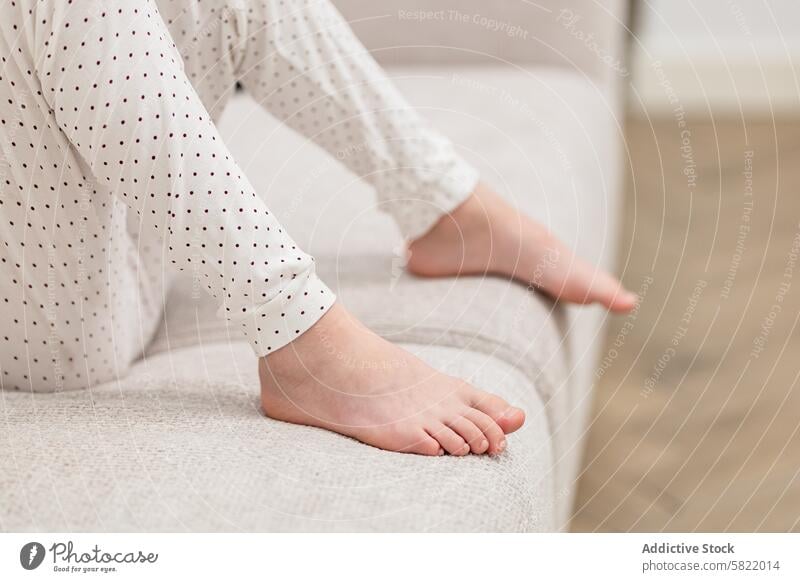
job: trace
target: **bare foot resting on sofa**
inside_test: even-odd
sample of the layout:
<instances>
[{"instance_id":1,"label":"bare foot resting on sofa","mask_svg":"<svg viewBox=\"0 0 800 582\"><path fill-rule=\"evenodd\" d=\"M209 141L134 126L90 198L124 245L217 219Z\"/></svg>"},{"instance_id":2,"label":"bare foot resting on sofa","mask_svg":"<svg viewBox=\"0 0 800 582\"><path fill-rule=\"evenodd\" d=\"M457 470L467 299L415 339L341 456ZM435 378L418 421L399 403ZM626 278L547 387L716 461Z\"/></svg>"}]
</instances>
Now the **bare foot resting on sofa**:
<instances>
[{"instance_id":1,"label":"bare foot resting on sofa","mask_svg":"<svg viewBox=\"0 0 800 582\"><path fill-rule=\"evenodd\" d=\"M408 270L416 275L432 277L487 274L511 277L526 285L531 285L558 299L579 304L598 303L615 312L629 312L637 301L636 295L625 290L616 278L599 270L578 257L544 227L518 211L485 185L480 184L471 197L449 215L445 216L427 233L409 244Z\"/></svg>"},{"instance_id":2,"label":"bare foot resting on sofa","mask_svg":"<svg viewBox=\"0 0 800 582\"><path fill-rule=\"evenodd\" d=\"M320 427L349 436L382 449L428 455L480 453L498 454L506 448L505 435L518 429L524 422L524 411L511 406L500 397L478 390L465 382L436 371L411 354L370 332L337 303L310 329L290 344L259 360L262 406L266 416L293 423Z\"/></svg>"}]
</instances>

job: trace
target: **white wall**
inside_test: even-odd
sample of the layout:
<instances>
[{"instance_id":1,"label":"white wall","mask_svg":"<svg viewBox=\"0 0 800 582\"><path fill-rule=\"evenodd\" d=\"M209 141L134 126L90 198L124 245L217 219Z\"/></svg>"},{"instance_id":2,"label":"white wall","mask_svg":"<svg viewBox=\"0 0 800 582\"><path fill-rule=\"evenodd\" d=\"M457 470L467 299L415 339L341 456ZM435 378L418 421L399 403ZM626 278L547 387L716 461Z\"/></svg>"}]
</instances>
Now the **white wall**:
<instances>
[{"instance_id":1,"label":"white wall","mask_svg":"<svg viewBox=\"0 0 800 582\"><path fill-rule=\"evenodd\" d=\"M736 113L741 109L769 115L771 111L800 113L800 0L633 0L638 2L639 14L637 36L633 44L633 68L632 99L642 99L649 111L655 113L672 108L668 95L667 83L686 110L713 110L717 113Z\"/></svg>"}]
</instances>

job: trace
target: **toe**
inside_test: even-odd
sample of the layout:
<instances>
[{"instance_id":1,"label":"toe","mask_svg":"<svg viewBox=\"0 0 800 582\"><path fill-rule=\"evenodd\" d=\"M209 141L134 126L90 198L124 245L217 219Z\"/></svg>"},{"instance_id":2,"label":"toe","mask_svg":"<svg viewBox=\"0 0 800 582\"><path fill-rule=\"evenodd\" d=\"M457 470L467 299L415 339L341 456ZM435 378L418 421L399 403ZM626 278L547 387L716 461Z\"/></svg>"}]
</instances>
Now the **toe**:
<instances>
[{"instance_id":1,"label":"toe","mask_svg":"<svg viewBox=\"0 0 800 582\"><path fill-rule=\"evenodd\" d=\"M482 431L488 442L487 452L492 455L502 452L506 446L506 439L505 434L499 425L487 414L477 409L473 408L468 411L465 416Z\"/></svg>"},{"instance_id":2,"label":"toe","mask_svg":"<svg viewBox=\"0 0 800 582\"><path fill-rule=\"evenodd\" d=\"M620 284L616 291L603 303L610 311L617 313L627 313L634 309L639 298L636 294L626 290Z\"/></svg>"},{"instance_id":3,"label":"toe","mask_svg":"<svg viewBox=\"0 0 800 582\"><path fill-rule=\"evenodd\" d=\"M496 395L484 393L473 402L473 406L486 414L490 417L498 424L505 434L512 433L521 427L525 420L525 414L521 409L511 406L503 399Z\"/></svg>"},{"instance_id":4,"label":"toe","mask_svg":"<svg viewBox=\"0 0 800 582\"><path fill-rule=\"evenodd\" d=\"M427 432L438 441L442 448L451 455L462 456L470 452L470 447L465 440L456 432L442 423Z\"/></svg>"},{"instance_id":5,"label":"toe","mask_svg":"<svg viewBox=\"0 0 800 582\"><path fill-rule=\"evenodd\" d=\"M412 453L429 456L441 456L444 452L439 442L423 430L420 430L411 440L410 444L400 450L402 452Z\"/></svg>"},{"instance_id":6,"label":"toe","mask_svg":"<svg viewBox=\"0 0 800 582\"><path fill-rule=\"evenodd\" d=\"M626 290L618 279L608 273L600 272L595 276L592 286L589 299L594 302L600 303L612 312L621 313L625 313L631 311L635 306L638 299L637 295L631 292Z\"/></svg>"},{"instance_id":7,"label":"toe","mask_svg":"<svg viewBox=\"0 0 800 582\"><path fill-rule=\"evenodd\" d=\"M462 415L447 423L447 425L453 430L461 436L468 444L472 453L477 454L484 454L489 448L489 442L483 431L470 420Z\"/></svg>"}]
</instances>

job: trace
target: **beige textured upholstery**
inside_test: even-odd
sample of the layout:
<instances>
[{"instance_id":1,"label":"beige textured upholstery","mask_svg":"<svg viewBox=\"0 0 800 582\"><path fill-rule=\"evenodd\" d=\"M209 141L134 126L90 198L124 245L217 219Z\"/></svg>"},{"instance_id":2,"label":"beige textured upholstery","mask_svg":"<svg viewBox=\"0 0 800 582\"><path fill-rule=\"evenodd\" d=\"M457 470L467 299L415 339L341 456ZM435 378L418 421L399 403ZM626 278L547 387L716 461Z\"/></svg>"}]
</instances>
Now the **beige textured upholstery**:
<instances>
[{"instance_id":1,"label":"beige textured upholstery","mask_svg":"<svg viewBox=\"0 0 800 582\"><path fill-rule=\"evenodd\" d=\"M362 40L382 62L390 65L459 63L468 65L514 63L520 65L555 66L598 79L607 79L615 74L599 56L615 61L619 59L628 2L621 0L570 0L554 1L504 0L493 2L482 0L387 0L379 2L364 2L360 0L335 0L337 5Z\"/></svg>"}]
</instances>

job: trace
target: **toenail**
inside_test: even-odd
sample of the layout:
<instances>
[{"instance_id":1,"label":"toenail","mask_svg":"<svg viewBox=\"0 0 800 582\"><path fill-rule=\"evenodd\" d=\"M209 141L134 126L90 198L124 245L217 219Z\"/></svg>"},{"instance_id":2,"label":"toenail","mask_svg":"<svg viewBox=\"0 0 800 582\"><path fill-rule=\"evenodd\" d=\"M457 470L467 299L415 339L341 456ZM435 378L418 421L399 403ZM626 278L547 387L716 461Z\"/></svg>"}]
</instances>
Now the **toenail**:
<instances>
[{"instance_id":1,"label":"toenail","mask_svg":"<svg viewBox=\"0 0 800 582\"><path fill-rule=\"evenodd\" d=\"M482 440L480 444L480 448L485 451L488 447L488 442L485 438L484 440Z\"/></svg>"},{"instance_id":2,"label":"toenail","mask_svg":"<svg viewBox=\"0 0 800 582\"><path fill-rule=\"evenodd\" d=\"M504 438L498 443L498 447L497 448L498 452L502 452L506 447L506 439Z\"/></svg>"}]
</instances>

